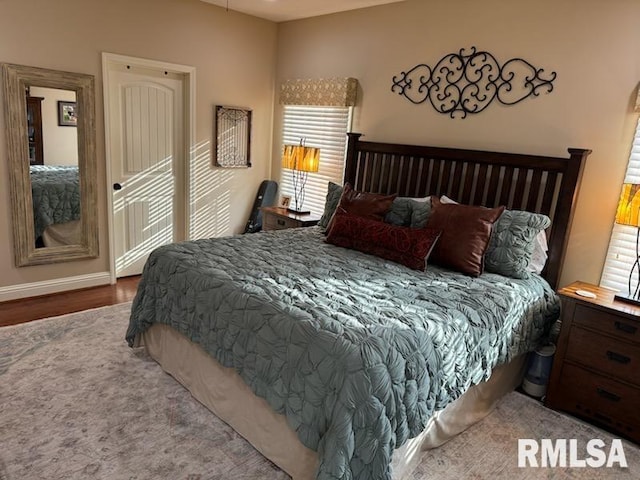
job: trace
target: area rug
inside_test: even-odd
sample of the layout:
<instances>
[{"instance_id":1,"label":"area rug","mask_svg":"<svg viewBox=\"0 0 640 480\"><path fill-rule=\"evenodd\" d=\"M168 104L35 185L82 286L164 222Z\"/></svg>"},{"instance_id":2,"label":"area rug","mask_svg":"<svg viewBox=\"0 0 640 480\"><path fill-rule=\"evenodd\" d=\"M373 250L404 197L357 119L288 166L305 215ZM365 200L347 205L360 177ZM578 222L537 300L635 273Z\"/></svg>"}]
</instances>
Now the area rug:
<instances>
[{"instance_id":1,"label":"area rug","mask_svg":"<svg viewBox=\"0 0 640 480\"><path fill-rule=\"evenodd\" d=\"M274 480L289 478L223 422L208 411L140 349L128 349L124 339L131 304L122 304L0 329L0 480L108 479L113 480L172 479L201 480L243 479ZM412 478L416 480L437 479L599 479L640 478L640 450L631 443L623 442L628 468L518 468L518 438L553 439L576 438L583 451L587 440L600 437L609 446L613 436L570 417L546 409L537 401L515 392L505 397L491 415L439 449L424 452Z\"/></svg>"}]
</instances>

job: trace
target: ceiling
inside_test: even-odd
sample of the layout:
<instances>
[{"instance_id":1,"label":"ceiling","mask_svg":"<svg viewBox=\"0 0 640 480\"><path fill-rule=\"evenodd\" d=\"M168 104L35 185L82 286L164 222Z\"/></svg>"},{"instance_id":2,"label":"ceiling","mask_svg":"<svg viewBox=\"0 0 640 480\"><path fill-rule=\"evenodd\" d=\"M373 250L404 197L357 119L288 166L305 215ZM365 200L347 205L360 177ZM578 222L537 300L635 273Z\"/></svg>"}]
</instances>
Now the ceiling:
<instances>
[{"instance_id":1,"label":"ceiling","mask_svg":"<svg viewBox=\"0 0 640 480\"><path fill-rule=\"evenodd\" d=\"M405 0L202 0L202 1L225 8L276 22L280 22L317 16L379 5L399 2Z\"/></svg>"}]
</instances>

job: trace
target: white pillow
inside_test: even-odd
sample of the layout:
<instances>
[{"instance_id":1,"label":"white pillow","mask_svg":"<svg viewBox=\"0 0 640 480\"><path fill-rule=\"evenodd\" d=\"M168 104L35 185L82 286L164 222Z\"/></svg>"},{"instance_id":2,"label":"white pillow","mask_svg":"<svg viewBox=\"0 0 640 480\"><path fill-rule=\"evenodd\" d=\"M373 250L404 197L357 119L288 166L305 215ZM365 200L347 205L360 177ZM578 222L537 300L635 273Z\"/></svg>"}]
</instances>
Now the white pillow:
<instances>
[{"instance_id":1,"label":"white pillow","mask_svg":"<svg viewBox=\"0 0 640 480\"><path fill-rule=\"evenodd\" d=\"M548 246L547 239L545 230L538 233L535 239L534 247L529 265L527 268L529 271L538 274L540 274L544 268L545 265L548 258L547 252L548 250Z\"/></svg>"},{"instance_id":2,"label":"white pillow","mask_svg":"<svg viewBox=\"0 0 640 480\"><path fill-rule=\"evenodd\" d=\"M430 200L430 196L426 196L428 197L397 197L400 198L406 198L413 201L420 203L425 203Z\"/></svg>"},{"instance_id":3,"label":"white pillow","mask_svg":"<svg viewBox=\"0 0 640 480\"><path fill-rule=\"evenodd\" d=\"M547 253L548 249L547 237L545 231L541 231L536 235L534 242L534 247L529 265L528 264L527 270L533 273L540 274L544 268L548 257ZM457 204L457 202L444 195L442 195L439 200L444 204Z\"/></svg>"}]
</instances>

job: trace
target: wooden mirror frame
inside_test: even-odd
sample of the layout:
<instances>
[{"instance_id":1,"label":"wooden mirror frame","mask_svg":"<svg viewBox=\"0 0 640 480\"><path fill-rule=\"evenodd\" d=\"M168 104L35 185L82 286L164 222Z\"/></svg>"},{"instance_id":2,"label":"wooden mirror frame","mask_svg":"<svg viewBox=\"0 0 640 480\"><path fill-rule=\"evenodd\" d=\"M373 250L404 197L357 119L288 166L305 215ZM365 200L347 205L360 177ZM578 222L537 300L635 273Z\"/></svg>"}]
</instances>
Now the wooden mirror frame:
<instances>
[{"instance_id":1,"label":"wooden mirror frame","mask_svg":"<svg viewBox=\"0 0 640 480\"><path fill-rule=\"evenodd\" d=\"M6 130L11 201L15 264L19 267L54 263L98 257L97 183L96 175L97 163L95 150L95 76L5 63L2 67ZM75 91L76 95L78 118L77 128L78 138L78 159L81 211L81 243L76 245L36 248L34 225L33 203L28 155L27 116L25 102L25 90L33 86Z\"/></svg>"}]
</instances>

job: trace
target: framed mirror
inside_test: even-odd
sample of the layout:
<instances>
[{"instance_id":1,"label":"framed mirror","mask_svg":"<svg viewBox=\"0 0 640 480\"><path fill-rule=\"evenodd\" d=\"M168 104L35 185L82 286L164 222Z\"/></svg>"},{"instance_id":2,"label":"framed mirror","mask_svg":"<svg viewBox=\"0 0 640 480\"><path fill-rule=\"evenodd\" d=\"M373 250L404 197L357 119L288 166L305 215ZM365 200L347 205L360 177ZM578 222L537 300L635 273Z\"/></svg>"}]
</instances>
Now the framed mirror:
<instances>
[{"instance_id":1,"label":"framed mirror","mask_svg":"<svg viewBox=\"0 0 640 480\"><path fill-rule=\"evenodd\" d=\"M2 64L2 70L11 200L15 264L19 267L98 257L97 191L95 145L95 95L94 76L12 64Z\"/></svg>"}]
</instances>

